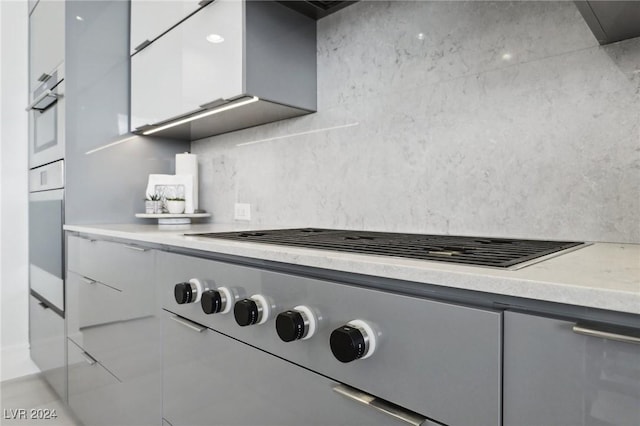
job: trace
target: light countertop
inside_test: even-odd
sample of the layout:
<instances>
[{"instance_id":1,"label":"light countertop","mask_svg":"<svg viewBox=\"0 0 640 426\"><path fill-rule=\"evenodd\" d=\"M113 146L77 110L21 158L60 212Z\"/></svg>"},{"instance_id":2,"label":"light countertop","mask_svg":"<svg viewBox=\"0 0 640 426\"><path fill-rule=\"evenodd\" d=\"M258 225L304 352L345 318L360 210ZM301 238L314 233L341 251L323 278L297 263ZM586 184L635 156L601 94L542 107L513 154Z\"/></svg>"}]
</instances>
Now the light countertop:
<instances>
[{"instance_id":1,"label":"light countertop","mask_svg":"<svg viewBox=\"0 0 640 426\"><path fill-rule=\"evenodd\" d=\"M299 248L257 243L230 241L183 235L193 233L241 231L255 229L277 229L263 226L259 228L246 225L230 224L198 224L173 227L128 224L124 225L65 225L64 230L101 236L125 239L139 242L173 246L285 263L341 271L498 294L636 314L640 314L640 244L594 243L530 265L518 270L505 270L408 259Z\"/></svg>"}]
</instances>

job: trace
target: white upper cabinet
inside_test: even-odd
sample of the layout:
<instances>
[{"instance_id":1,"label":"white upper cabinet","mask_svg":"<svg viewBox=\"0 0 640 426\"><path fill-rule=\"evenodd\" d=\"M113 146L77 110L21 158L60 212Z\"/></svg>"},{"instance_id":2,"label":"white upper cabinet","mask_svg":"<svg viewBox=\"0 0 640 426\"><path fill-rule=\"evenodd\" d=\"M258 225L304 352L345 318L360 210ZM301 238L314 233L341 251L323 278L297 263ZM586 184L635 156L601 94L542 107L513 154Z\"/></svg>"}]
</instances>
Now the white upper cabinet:
<instances>
[{"instance_id":1,"label":"white upper cabinet","mask_svg":"<svg viewBox=\"0 0 640 426\"><path fill-rule=\"evenodd\" d=\"M154 0L131 0L131 26L130 49L132 55L138 50L141 50L146 45L177 24L182 20L200 8L202 4L208 3L208 1L190 0L166 0L162 1Z\"/></svg>"},{"instance_id":2,"label":"white upper cabinet","mask_svg":"<svg viewBox=\"0 0 640 426\"><path fill-rule=\"evenodd\" d=\"M147 124L157 123L162 120L198 110L203 105L220 98L227 99L243 93L242 80L243 58L243 2L219 0L207 6L136 54L131 58L132 64L131 86L132 94L132 129Z\"/></svg>"},{"instance_id":3,"label":"white upper cabinet","mask_svg":"<svg viewBox=\"0 0 640 426\"><path fill-rule=\"evenodd\" d=\"M316 21L273 1L216 0L205 5L171 28L155 29L162 34L131 55L131 128L133 132L177 139L192 140L310 113L316 110Z\"/></svg>"},{"instance_id":4,"label":"white upper cabinet","mask_svg":"<svg viewBox=\"0 0 640 426\"><path fill-rule=\"evenodd\" d=\"M51 72L64 61L64 37L65 15L65 2L58 0L40 0L32 11L29 20L30 31L29 44L29 86L31 92L42 83Z\"/></svg>"}]
</instances>

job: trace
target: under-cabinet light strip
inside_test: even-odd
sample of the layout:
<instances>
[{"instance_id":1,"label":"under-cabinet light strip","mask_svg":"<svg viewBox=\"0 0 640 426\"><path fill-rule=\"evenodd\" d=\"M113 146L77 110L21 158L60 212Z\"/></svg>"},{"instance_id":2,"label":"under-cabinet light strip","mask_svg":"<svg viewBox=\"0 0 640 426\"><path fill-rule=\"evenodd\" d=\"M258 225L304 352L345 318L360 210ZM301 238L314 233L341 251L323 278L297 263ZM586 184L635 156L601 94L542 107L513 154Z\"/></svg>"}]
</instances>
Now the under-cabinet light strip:
<instances>
[{"instance_id":1,"label":"under-cabinet light strip","mask_svg":"<svg viewBox=\"0 0 640 426\"><path fill-rule=\"evenodd\" d=\"M250 99L228 105L226 105L198 114L188 117L184 119L169 123L165 125L145 131L141 134L146 135L150 135L154 133L192 121L208 116L256 102L259 101L259 97L252 97Z\"/></svg>"}]
</instances>

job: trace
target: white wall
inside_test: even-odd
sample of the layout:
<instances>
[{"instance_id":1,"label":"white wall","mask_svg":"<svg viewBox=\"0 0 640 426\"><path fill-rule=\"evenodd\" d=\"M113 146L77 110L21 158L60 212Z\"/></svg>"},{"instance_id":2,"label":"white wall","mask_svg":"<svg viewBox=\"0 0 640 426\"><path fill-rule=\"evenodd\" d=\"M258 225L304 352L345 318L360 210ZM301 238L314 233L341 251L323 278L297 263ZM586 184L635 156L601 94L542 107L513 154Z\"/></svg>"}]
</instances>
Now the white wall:
<instances>
[{"instance_id":1,"label":"white wall","mask_svg":"<svg viewBox=\"0 0 640 426\"><path fill-rule=\"evenodd\" d=\"M27 216L28 200L27 149L28 127L27 114L24 110L28 100L27 77L28 45L27 0L0 0L0 152L0 173L1 177L0 192L1 203L0 216L0 381L36 372L37 368L28 357L28 227Z\"/></svg>"},{"instance_id":2,"label":"white wall","mask_svg":"<svg viewBox=\"0 0 640 426\"><path fill-rule=\"evenodd\" d=\"M200 156L200 205L221 222L232 222L234 202L252 203L252 224L263 226L308 226L442 234L622 242L640 242L640 119L640 38L600 47L573 2L362 1L318 21L318 113L192 142L192 151ZM353 126L296 136L286 136L349 124Z\"/></svg>"}]
</instances>

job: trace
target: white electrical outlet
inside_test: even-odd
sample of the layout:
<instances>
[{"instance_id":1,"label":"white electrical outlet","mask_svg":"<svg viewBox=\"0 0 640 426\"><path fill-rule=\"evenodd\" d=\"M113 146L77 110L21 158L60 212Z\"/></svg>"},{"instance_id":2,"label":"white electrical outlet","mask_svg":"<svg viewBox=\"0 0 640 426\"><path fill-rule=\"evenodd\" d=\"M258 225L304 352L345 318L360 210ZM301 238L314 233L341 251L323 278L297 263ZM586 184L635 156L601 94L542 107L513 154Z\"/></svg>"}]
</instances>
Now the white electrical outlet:
<instances>
[{"instance_id":1,"label":"white electrical outlet","mask_svg":"<svg viewBox=\"0 0 640 426\"><path fill-rule=\"evenodd\" d=\"M251 220L251 204L247 203L235 203L235 207L234 216L235 220L244 220L248 221Z\"/></svg>"}]
</instances>

